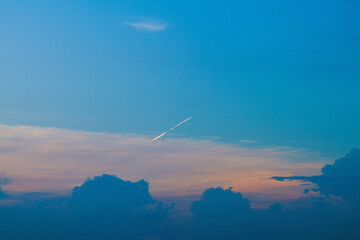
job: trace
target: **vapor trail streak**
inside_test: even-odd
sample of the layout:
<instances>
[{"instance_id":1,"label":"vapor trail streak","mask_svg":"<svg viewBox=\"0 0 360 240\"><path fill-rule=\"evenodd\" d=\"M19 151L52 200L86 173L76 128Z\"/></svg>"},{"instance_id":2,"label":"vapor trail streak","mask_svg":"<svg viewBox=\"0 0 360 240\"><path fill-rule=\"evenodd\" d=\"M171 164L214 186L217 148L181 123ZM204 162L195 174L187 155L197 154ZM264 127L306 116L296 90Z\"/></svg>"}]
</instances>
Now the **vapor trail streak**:
<instances>
[{"instance_id":1,"label":"vapor trail streak","mask_svg":"<svg viewBox=\"0 0 360 240\"><path fill-rule=\"evenodd\" d=\"M192 117L190 117L177 124L171 128L160 135L151 140L152 141L154 141L162 137L167 133L171 131L182 124L190 120Z\"/></svg>"},{"instance_id":2,"label":"vapor trail streak","mask_svg":"<svg viewBox=\"0 0 360 240\"><path fill-rule=\"evenodd\" d=\"M190 117L181 122L176 125L168 130L168 132L173 130L174 129L187 121L188 121L193 117Z\"/></svg>"},{"instance_id":3,"label":"vapor trail streak","mask_svg":"<svg viewBox=\"0 0 360 240\"><path fill-rule=\"evenodd\" d=\"M166 132L165 132L160 135L151 140L152 141L154 141L160 138L166 134Z\"/></svg>"}]
</instances>

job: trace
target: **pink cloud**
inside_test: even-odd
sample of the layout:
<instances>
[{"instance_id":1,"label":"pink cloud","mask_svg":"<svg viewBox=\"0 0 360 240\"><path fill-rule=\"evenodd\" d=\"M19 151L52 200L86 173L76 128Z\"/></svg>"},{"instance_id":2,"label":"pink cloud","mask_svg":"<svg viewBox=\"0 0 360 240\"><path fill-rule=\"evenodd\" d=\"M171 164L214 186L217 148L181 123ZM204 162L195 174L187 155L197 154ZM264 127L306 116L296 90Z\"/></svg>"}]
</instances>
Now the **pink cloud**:
<instances>
[{"instance_id":1,"label":"pink cloud","mask_svg":"<svg viewBox=\"0 0 360 240\"><path fill-rule=\"evenodd\" d=\"M245 192L265 192L283 187L295 187L299 184L295 182L280 183L269 178L275 175L311 175L318 174L321 167L325 161L315 154L301 150L288 147L261 148L253 149L213 141L183 138L169 138L156 142L151 142L151 137L137 134L112 134L26 126L14 126L0 125L0 148L7 151L0 151L0 171L6 173L12 181L5 189L15 191L66 191L77 185L81 184L86 178L105 173L114 174L122 178L134 181L141 179L149 180L151 192L158 195L173 195L200 192L209 187L218 186L228 187L233 186L235 190ZM313 162L293 161L298 158L318 160Z\"/></svg>"}]
</instances>

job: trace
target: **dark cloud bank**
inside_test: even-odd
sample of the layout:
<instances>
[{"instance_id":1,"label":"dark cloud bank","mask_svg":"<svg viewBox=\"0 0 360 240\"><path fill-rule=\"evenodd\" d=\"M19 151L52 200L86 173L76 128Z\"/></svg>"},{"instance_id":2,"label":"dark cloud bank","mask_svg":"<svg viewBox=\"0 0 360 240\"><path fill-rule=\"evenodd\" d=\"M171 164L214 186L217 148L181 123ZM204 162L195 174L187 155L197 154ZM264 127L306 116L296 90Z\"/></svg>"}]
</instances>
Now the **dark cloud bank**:
<instances>
[{"instance_id":1,"label":"dark cloud bank","mask_svg":"<svg viewBox=\"0 0 360 240\"><path fill-rule=\"evenodd\" d=\"M343 158L337 160L331 165L323 166L321 175L306 177L302 176L280 177L273 177L274 180L284 181L289 180L298 180L311 183L315 186L308 191L318 191L322 197L295 200L293 204L311 200L311 206L304 208L283 209L280 204L275 204L266 209L251 209L250 201L231 189L211 188L204 191L200 199L192 203L191 210L192 216L185 217L175 211L172 207L155 201L149 193L149 184L143 180L136 182L125 181L115 176L105 175L89 179L80 186L73 189L70 198L35 201L26 206L0 207L0 239L145 239L281 239L360 239L360 150L354 149ZM0 197L6 198L6 194L0 191ZM9 182L4 180L0 184Z\"/></svg>"}]
</instances>

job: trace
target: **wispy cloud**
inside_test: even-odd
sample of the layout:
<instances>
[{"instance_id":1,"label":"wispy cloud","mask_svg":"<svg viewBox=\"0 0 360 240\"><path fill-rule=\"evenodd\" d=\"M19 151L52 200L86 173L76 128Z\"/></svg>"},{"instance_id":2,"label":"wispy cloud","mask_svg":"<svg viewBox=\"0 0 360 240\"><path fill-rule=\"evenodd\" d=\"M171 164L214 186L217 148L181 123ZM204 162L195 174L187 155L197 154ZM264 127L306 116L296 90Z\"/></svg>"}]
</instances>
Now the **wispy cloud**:
<instances>
[{"instance_id":1,"label":"wispy cloud","mask_svg":"<svg viewBox=\"0 0 360 240\"><path fill-rule=\"evenodd\" d=\"M138 30L142 30L154 32L155 31L162 31L166 29L167 29L168 25L167 23L163 23L158 21L152 21L148 20L146 21L128 22L124 23Z\"/></svg>"},{"instance_id":2,"label":"wispy cloud","mask_svg":"<svg viewBox=\"0 0 360 240\"><path fill-rule=\"evenodd\" d=\"M147 136L135 134L113 134L66 130L62 129L20 126L12 126L0 125L0 144L9 150L0 153L0 171L6 171L7 175L14 181L6 186L6 190L21 191L68 190L84 181L87 177L99 175L104 173L115 174L120 177L134 181L144 178L150 183L152 192L161 195L183 194L201 192L206 188L216 186L228 187L233 186L235 190L246 192L276 192L272 189L293 186L295 194L298 183L294 182L280 182L268 179L273 176L294 175L298 174L305 175L320 174L319 170L325 161L319 161L319 157L311 153L289 147L259 148L254 149L210 141L185 138L168 138L163 141L156 142L150 142L151 138ZM314 159L314 162L294 161L298 158ZM300 195L303 190L298 190Z\"/></svg>"}]
</instances>

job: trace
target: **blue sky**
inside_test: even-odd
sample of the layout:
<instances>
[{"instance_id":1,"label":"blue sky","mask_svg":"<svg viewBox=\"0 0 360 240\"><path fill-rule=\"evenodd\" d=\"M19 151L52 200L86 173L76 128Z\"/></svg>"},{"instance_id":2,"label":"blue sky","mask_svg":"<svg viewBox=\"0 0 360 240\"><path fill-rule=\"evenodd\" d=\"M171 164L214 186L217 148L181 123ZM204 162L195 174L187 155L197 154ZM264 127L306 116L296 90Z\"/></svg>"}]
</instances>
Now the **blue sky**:
<instances>
[{"instance_id":1,"label":"blue sky","mask_svg":"<svg viewBox=\"0 0 360 240\"><path fill-rule=\"evenodd\" d=\"M0 236L7 239L227 239L360 239L360 149L360 72L360 0L311 0L157 1L116 0L82 1L23 0L11 1L0 0ZM188 119L176 128L170 128Z\"/></svg>"},{"instance_id":2,"label":"blue sky","mask_svg":"<svg viewBox=\"0 0 360 240\"><path fill-rule=\"evenodd\" d=\"M172 132L200 139L213 136L222 141L234 143L244 139L256 140L260 145L288 146L311 149L338 156L359 145L360 122L360 99L358 95L360 87L360 54L359 1L339 1L135 1L0 1L0 124L46 126L81 130L148 134L154 136L191 115L194 119Z\"/></svg>"}]
</instances>

